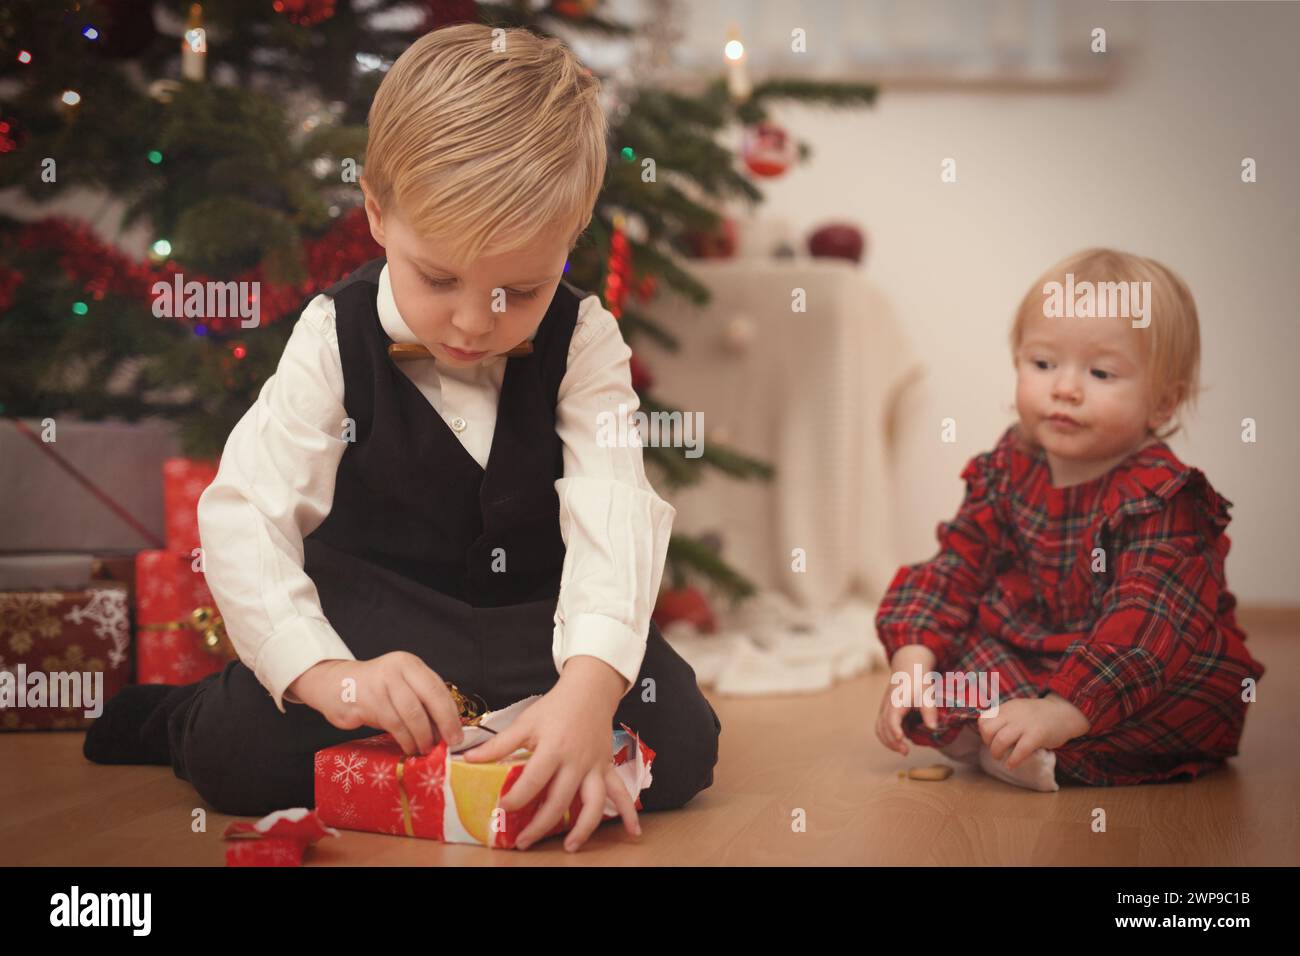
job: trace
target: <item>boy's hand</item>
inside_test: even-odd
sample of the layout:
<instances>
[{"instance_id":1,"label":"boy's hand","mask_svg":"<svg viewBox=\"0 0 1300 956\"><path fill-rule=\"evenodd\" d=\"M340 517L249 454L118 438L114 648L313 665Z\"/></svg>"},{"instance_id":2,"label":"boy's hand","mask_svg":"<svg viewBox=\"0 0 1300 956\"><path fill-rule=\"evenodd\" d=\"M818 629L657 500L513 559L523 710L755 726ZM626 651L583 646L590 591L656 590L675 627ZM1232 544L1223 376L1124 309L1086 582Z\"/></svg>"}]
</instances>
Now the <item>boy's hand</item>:
<instances>
[{"instance_id":1,"label":"boy's hand","mask_svg":"<svg viewBox=\"0 0 1300 956\"><path fill-rule=\"evenodd\" d=\"M975 722L983 740L996 760L1001 761L1009 751L1011 756L1005 761L1008 769L1014 769L1038 748L1051 750L1087 732L1090 725L1084 714L1068 701L1058 695L1052 693L1041 699L1015 699L999 704L997 717L982 717Z\"/></svg>"},{"instance_id":2,"label":"boy's hand","mask_svg":"<svg viewBox=\"0 0 1300 956\"><path fill-rule=\"evenodd\" d=\"M901 729L902 718L912 709L919 709L925 725L933 730L937 725L937 707L921 705L923 684L916 684L914 677L914 666L919 665L923 676L934 667L937 660L932 650L922 645L910 645L897 649L890 662L891 680L887 686L879 711L876 726L877 736L886 747L906 756L910 749ZM904 706L894 704L896 694L909 701L911 705Z\"/></svg>"},{"instance_id":3,"label":"boy's hand","mask_svg":"<svg viewBox=\"0 0 1300 956\"><path fill-rule=\"evenodd\" d=\"M348 730L365 726L378 728L391 734L408 754L429 752L440 739L456 745L463 737L458 708L443 680L416 655L398 650L367 661L333 660L319 662L294 681L288 689L305 703L323 714L332 726ZM343 684L348 679L355 681L353 685Z\"/></svg>"},{"instance_id":4,"label":"boy's hand","mask_svg":"<svg viewBox=\"0 0 1300 956\"><path fill-rule=\"evenodd\" d=\"M641 835L634 800L615 771L612 761L612 723L626 683L620 674L597 658L579 655L567 661L557 685L530 706L501 735L462 754L471 763L503 759L521 746L533 751L519 779L498 805L509 812L520 809L545 789L547 793L536 815L516 840L516 847L523 850L550 831L562 818L580 787L582 808L578 819L565 838L565 850L576 851L602 821L606 795L612 800L622 816L626 830L635 837Z\"/></svg>"}]
</instances>

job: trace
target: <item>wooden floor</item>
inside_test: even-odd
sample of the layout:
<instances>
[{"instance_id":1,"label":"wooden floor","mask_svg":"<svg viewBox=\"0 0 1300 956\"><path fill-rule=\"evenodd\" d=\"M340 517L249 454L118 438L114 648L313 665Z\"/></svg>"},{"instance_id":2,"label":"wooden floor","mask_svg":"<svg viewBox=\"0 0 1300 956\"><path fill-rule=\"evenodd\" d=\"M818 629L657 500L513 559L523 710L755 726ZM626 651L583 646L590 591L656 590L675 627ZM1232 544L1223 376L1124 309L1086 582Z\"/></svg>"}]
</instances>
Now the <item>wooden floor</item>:
<instances>
[{"instance_id":1,"label":"wooden floor","mask_svg":"<svg viewBox=\"0 0 1300 956\"><path fill-rule=\"evenodd\" d=\"M1225 769L1195 782L1109 789L1069 787L1050 795L1019 790L964 767L943 783L898 779L899 768L936 762L933 751L916 750L904 760L876 743L871 726L887 677L880 671L811 697L712 700L724 727L714 786L681 810L643 816L641 840L633 840L615 823L606 823L577 855L566 854L556 839L521 853L346 831L311 850L308 863L358 865L1011 865L1297 865L1300 853L1296 807L1300 805L1300 702L1293 690L1300 668L1300 616L1260 611L1241 615L1253 653L1268 669L1248 718L1241 754ZM204 832L192 833L193 811L203 805L190 786L165 767L113 767L90 764L81 755L82 733L0 733L0 865L222 865L226 816L209 811ZM1093 810L1106 810L1107 833L1092 833ZM793 832L794 811L806 813L806 832Z\"/></svg>"}]
</instances>

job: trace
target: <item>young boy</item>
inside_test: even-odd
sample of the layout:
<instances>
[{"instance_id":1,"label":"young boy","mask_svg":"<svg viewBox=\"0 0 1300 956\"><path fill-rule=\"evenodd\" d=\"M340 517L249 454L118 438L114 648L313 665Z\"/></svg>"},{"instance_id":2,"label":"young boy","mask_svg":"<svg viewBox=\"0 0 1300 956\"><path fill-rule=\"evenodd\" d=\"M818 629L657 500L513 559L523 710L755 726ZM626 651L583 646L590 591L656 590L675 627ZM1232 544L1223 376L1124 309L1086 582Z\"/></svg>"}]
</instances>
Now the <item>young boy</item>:
<instances>
[{"instance_id":1,"label":"young boy","mask_svg":"<svg viewBox=\"0 0 1300 956\"><path fill-rule=\"evenodd\" d=\"M639 447L608 447L597 441L599 415L640 404L630 385L629 350L601 301L562 281L566 258L589 221L604 176L607 150L597 82L560 42L512 28L497 43L487 26L467 23L430 33L411 46L388 71L371 106L363 191L372 234L386 253L308 301L275 373L228 438L217 478L198 503L206 576L240 660L194 686L132 688L114 700L86 738L86 757L101 762L169 762L214 808L244 816L313 803L313 754L321 748L387 730L410 754L462 736L448 682L494 709L533 694L542 695L507 732L466 754L468 760L498 760L521 746L533 751L525 772L501 805L514 811L545 790L543 806L517 843L523 849L558 822L576 794L584 807L564 846L577 850L598 824L608 794L630 832L640 834L634 805L611 768L611 730L624 721L656 751L652 785L640 796L647 811L680 806L711 784L721 725L688 667L650 621L675 510L648 485ZM433 360L394 361L391 344L424 345Z\"/></svg>"}]
</instances>

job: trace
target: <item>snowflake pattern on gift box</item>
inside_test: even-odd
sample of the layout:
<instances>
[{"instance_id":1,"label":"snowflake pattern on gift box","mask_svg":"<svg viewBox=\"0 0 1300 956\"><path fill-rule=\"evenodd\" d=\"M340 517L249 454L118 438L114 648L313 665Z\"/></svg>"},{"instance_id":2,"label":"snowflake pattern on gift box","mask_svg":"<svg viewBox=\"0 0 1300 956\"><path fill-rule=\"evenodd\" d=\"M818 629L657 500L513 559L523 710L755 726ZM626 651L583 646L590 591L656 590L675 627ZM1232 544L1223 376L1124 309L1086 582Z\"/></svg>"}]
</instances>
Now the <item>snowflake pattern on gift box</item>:
<instances>
[{"instance_id":1,"label":"snowflake pattern on gift box","mask_svg":"<svg viewBox=\"0 0 1300 956\"><path fill-rule=\"evenodd\" d=\"M437 763L425 773L421 786L425 793L431 796L442 793L445 780L445 763Z\"/></svg>"},{"instance_id":2,"label":"snowflake pattern on gift box","mask_svg":"<svg viewBox=\"0 0 1300 956\"><path fill-rule=\"evenodd\" d=\"M408 795L406 803L409 808L410 818L413 824L420 820L421 815L426 807L413 793ZM397 821L391 832L399 834L404 833L404 807L399 793L392 806Z\"/></svg>"},{"instance_id":3,"label":"snowflake pattern on gift box","mask_svg":"<svg viewBox=\"0 0 1300 956\"><path fill-rule=\"evenodd\" d=\"M395 783L392 770L384 767L378 763L369 773L372 788L376 790L383 791L387 790Z\"/></svg>"},{"instance_id":4,"label":"snowflake pattern on gift box","mask_svg":"<svg viewBox=\"0 0 1300 956\"><path fill-rule=\"evenodd\" d=\"M170 547L186 548L200 541L197 517L197 502L211 480L206 463L183 458L175 458L163 462L166 534Z\"/></svg>"},{"instance_id":5,"label":"snowflake pattern on gift box","mask_svg":"<svg viewBox=\"0 0 1300 956\"><path fill-rule=\"evenodd\" d=\"M48 672L81 671L104 671L104 663L100 658L86 658L80 645L74 644L66 648L61 656L54 654L45 656L41 662L42 669Z\"/></svg>"},{"instance_id":6,"label":"snowflake pattern on gift box","mask_svg":"<svg viewBox=\"0 0 1300 956\"><path fill-rule=\"evenodd\" d=\"M13 592L1 596L3 614L0 614L0 638L9 649L17 654L24 654L30 650L35 640L57 638L62 630L56 610L62 599L62 595L56 592Z\"/></svg>"},{"instance_id":7,"label":"snowflake pattern on gift box","mask_svg":"<svg viewBox=\"0 0 1300 956\"><path fill-rule=\"evenodd\" d=\"M129 625L126 595L123 590L102 588L89 590L90 600L83 606L75 606L64 616L64 620L77 624L89 621L93 623L95 636L112 642L112 647L108 652L110 667L117 668L125 662L129 644Z\"/></svg>"},{"instance_id":8,"label":"snowflake pattern on gift box","mask_svg":"<svg viewBox=\"0 0 1300 956\"><path fill-rule=\"evenodd\" d=\"M336 808L336 818L339 825L347 827L360 821L360 817L356 805L350 802L344 802Z\"/></svg>"},{"instance_id":9,"label":"snowflake pattern on gift box","mask_svg":"<svg viewBox=\"0 0 1300 956\"><path fill-rule=\"evenodd\" d=\"M173 675L184 683L190 683L189 678L196 675L200 669L197 662L191 657L183 657L176 658L172 663L171 668Z\"/></svg>"},{"instance_id":10,"label":"snowflake pattern on gift box","mask_svg":"<svg viewBox=\"0 0 1300 956\"><path fill-rule=\"evenodd\" d=\"M174 577L169 568L165 567L164 562L175 559L175 555L159 552L157 558L150 558L140 569L137 575L138 606L155 608L160 605L170 606L177 594Z\"/></svg>"},{"instance_id":11,"label":"snowflake pattern on gift box","mask_svg":"<svg viewBox=\"0 0 1300 956\"><path fill-rule=\"evenodd\" d=\"M334 766L331 776L331 782L336 783L342 782L343 791L350 794L353 781L360 787L364 784L362 769L368 762L368 758L361 757L359 751L351 749L346 758L339 755L334 755Z\"/></svg>"}]
</instances>

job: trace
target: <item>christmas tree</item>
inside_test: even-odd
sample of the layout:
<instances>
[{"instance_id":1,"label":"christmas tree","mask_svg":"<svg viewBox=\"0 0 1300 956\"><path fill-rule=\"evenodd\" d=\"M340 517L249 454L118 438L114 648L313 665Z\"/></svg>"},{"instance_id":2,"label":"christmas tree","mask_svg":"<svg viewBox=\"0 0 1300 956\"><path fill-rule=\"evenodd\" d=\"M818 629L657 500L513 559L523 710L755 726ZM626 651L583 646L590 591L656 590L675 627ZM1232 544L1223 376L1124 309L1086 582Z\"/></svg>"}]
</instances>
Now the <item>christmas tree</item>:
<instances>
[{"instance_id":1,"label":"christmas tree","mask_svg":"<svg viewBox=\"0 0 1300 956\"><path fill-rule=\"evenodd\" d=\"M566 38L575 34L632 43L632 59L619 77L601 77L610 103L609 172L589 229L570 258L566 280L601 295L633 349L643 335L675 350L676 340L640 309L665 285L697 304L710 298L684 262L720 225L719 205L733 199L756 204L763 196L717 135L735 124L762 129L768 104L781 98L857 108L873 102L872 86L771 80L738 88L735 70L688 95L645 82L665 56L672 0L649 0L650 16L641 28L605 19L598 0L475 2L471 0L212 0L208 3L26 0L0 9L0 185L43 205L72 187L96 190L126 203L121 228L145 228L151 238L149 259L140 262L99 237L90 224L62 217L24 218L0 212L0 414L41 418L67 413L85 418L163 416L177 421L187 454L213 458L275 368L303 300L382 252L369 235L357 178L364 161L367 110L385 70L420 34L452 23L476 21ZM699 481L701 465L747 481L771 476L770 466L712 442L698 459L672 447L645 447L646 465L671 489ZM675 586L696 573L735 599L753 591L707 541L675 534L669 548L668 573ZM188 315L179 298L160 316L155 288L169 287L179 274L186 282L225 282L243 309L226 319ZM645 413L674 411L653 393L653 380L634 354L633 381Z\"/></svg>"}]
</instances>

